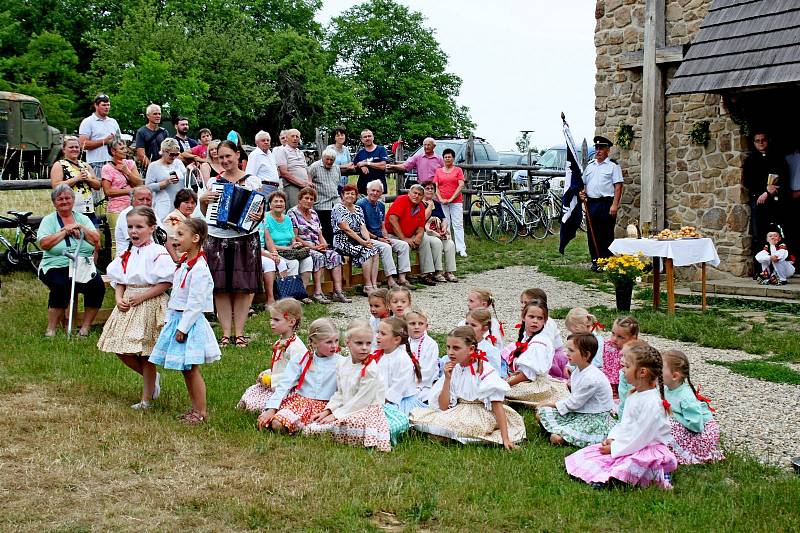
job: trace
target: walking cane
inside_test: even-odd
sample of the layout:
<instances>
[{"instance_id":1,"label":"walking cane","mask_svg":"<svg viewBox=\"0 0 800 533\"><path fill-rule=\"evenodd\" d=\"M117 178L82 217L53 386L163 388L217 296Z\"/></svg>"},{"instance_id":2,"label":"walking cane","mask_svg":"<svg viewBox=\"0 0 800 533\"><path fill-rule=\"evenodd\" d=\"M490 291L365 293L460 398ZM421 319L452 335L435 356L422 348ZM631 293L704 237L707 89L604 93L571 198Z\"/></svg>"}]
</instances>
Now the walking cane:
<instances>
[{"instance_id":1,"label":"walking cane","mask_svg":"<svg viewBox=\"0 0 800 533\"><path fill-rule=\"evenodd\" d=\"M65 256L72 262L73 268L73 273L71 281L71 287L68 314L68 318L67 337L69 338L71 335L73 324L73 315L75 300L75 293L76 277L78 269L79 254L82 243L84 240L84 233L82 229L80 231L80 237L76 248L73 253L65 252Z\"/></svg>"}]
</instances>

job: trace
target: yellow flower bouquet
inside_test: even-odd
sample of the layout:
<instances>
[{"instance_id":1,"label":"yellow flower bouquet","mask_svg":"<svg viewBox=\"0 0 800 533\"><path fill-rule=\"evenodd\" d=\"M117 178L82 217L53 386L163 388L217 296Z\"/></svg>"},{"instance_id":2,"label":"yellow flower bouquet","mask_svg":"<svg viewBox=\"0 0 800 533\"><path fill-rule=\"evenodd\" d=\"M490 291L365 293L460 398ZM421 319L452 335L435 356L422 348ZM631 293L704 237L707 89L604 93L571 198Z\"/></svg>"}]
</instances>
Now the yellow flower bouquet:
<instances>
[{"instance_id":1,"label":"yellow flower bouquet","mask_svg":"<svg viewBox=\"0 0 800 533\"><path fill-rule=\"evenodd\" d=\"M644 257L641 252L635 255L624 254L607 258L600 258L597 262L600 269L606 273L615 286L620 285L629 285L641 281L641 276L645 270L646 266L642 259Z\"/></svg>"}]
</instances>

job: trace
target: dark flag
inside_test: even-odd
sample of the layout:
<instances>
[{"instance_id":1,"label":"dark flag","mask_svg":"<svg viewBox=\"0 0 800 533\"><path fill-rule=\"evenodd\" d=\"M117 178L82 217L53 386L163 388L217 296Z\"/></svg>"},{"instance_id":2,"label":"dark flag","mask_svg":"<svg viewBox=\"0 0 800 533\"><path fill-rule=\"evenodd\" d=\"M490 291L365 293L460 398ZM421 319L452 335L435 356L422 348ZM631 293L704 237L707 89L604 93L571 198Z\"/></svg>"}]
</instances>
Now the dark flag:
<instances>
[{"instance_id":1,"label":"dark flag","mask_svg":"<svg viewBox=\"0 0 800 533\"><path fill-rule=\"evenodd\" d=\"M562 215L561 222L559 252L563 255L567 244L575 237L582 220L583 212L578 194L584 187L578 153L567 122L564 119L563 129L567 147L567 161L565 171L565 191L562 198Z\"/></svg>"}]
</instances>

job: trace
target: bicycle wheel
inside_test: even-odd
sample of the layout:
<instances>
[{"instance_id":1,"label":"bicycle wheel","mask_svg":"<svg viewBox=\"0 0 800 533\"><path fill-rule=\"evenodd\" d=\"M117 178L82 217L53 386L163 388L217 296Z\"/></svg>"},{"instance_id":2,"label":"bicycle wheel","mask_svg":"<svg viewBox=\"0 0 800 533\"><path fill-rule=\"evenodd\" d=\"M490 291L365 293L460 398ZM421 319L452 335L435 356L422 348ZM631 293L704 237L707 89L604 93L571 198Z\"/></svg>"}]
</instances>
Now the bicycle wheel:
<instances>
[{"instance_id":1,"label":"bicycle wheel","mask_svg":"<svg viewBox=\"0 0 800 533\"><path fill-rule=\"evenodd\" d=\"M524 210L524 216L529 235L536 239L543 239L549 234L550 226L550 220L546 212L540 204L532 202L525 205Z\"/></svg>"},{"instance_id":2,"label":"bicycle wheel","mask_svg":"<svg viewBox=\"0 0 800 533\"><path fill-rule=\"evenodd\" d=\"M542 208L546 217L549 221L548 229L551 234L556 234L559 232L561 215L561 202L552 198L548 198L542 205Z\"/></svg>"},{"instance_id":3,"label":"bicycle wheel","mask_svg":"<svg viewBox=\"0 0 800 533\"><path fill-rule=\"evenodd\" d=\"M518 226L517 221L508 208L500 205L496 205L486 209L481 218L481 225L485 234L491 240L500 244L509 244L515 240L518 234Z\"/></svg>"},{"instance_id":4,"label":"bicycle wheel","mask_svg":"<svg viewBox=\"0 0 800 533\"><path fill-rule=\"evenodd\" d=\"M485 209L485 203L479 199L472 201L469 207L468 216L471 230L476 236L480 237L482 236L481 217Z\"/></svg>"},{"instance_id":5,"label":"bicycle wheel","mask_svg":"<svg viewBox=\"0 0 800 533\"><path fill-rule=\"evenodd\" d=\"M25 257L28 263L35 273L38 273L39 267L43 256L43 252L36 243L30 241L26 243L25 253Z\"/></svg>"}]
</instances>

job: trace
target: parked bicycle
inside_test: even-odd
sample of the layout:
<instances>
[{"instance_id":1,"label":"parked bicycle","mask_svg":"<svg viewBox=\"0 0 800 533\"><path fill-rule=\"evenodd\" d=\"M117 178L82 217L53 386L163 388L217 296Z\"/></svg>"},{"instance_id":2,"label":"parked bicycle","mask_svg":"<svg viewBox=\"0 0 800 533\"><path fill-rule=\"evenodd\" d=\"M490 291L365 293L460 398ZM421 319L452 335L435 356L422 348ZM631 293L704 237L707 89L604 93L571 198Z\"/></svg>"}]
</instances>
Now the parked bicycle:
<instances>
[{"instance_id":1,"label":"parked bicycle","mask_svg":"<svg viewBox=\"0 0 800 533\"><path fill-rule=\"evenodd\" d=\"M33 212L7 211L14 219L0 215L0 220L16 225L13 242L9 241L4 235L0 234L0 244L4 249L0 255L0 269L4 272L29 268L37 273L43 254L37 243L36 228L27 221Z\"/></svg>"},{"instance_id":2,"label":"parked bicycle","mask_svg":"<svg viewBox=\"0 0 800 533\"><path fill-rule=\"evenodd\" d=\"M471 185L477 192L477 198L473 199L469 206L467 213L471 230L476 236L480 237L484 235L481 224L481 220L484 213L492 204L488 201L490 196L499 196L495 189L495 185L492 180L482 180L480 181L474 180Z\"/></svg>"},{"instance_id":3,"label":"parked bicycle","mask_svg":"<svg viewBox=\"0 0 800 533\"><path fill-rule=\"evenodd\" d=\"M543 239L548 235L551 221L540 205L533 199L523 200L520 194L511 195L507 194L501 189L499 203L491 206L486 209L481 218L481 227L489 239L500 244L509 244L515 240L518 235L531 236L537 239ZM513 197L519 198L515 205Z\"/></svg>"}]
</instances>

